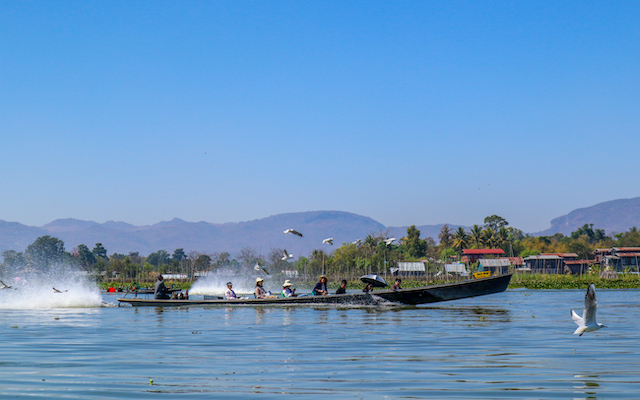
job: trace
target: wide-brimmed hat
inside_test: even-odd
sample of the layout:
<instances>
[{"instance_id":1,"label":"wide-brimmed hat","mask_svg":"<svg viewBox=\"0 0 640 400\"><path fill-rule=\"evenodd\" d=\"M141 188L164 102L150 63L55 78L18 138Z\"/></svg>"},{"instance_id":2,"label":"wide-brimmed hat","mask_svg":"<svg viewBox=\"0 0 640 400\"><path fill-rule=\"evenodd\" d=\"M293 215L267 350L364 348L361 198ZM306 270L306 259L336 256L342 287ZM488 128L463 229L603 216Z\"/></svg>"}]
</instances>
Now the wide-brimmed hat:
<instances>
[{"instance_id":1,"label":"wide-brimmed hat","mask_svg":"<svg viewBox=\"0 0 640 400\"><path fill-rule=\"evenodd\" d=\"M265 280L260 277L259 276L256 280L256 283L261 282L262 282Z\"/></svg>"},{"instance_id":2,"label":"wide-brimmed hat","mask_svg":"<svg viewBox=\"0 0 640 400\"><path fill-rule=\"evenodd\" d=\"M323 275L321 275L320 277L319 275L319 279L320 281L323 277L324 278L328 280L327 276Z\"/></svg>"},{"instance_id":3,"label":"wide-brimmed hat","mask_svg":"<svg viewBox=\"0 0 640 400\"><path fill-rule=\"evenodd\" d=\"M292 282L291 284L290 280L285 280L285 281L282 286L285 287L292 286Z\"/></svg>"}]
</instances>

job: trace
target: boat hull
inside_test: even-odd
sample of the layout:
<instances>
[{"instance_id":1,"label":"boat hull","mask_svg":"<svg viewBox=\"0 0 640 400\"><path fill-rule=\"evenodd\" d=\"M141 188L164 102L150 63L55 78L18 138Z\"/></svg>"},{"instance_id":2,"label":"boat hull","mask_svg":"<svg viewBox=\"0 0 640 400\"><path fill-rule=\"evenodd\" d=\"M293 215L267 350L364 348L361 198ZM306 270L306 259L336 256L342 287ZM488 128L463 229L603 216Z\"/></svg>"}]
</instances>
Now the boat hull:
<instances>
[{"instance_id":1,"label":"boat hull","mask_svg":"<svg viewBox=\"0 0 640 400\"><path fill-rule=\"evenodd\" d=\"M321 304L377 305L389 303L397 303L411 305L415 305L454 300L503 292L507 289L511 278L511 274L502 275L447 284L397 290L398 291L386 290L376 291L372 293L362 293L320 296L304 296L284 298L254 299L182 300L165 300L130 298L119 298L118 302L131 304L133 306L172 306L205 305L291 305L304 304L308 305Z\"/></svg>"}]
</instances>

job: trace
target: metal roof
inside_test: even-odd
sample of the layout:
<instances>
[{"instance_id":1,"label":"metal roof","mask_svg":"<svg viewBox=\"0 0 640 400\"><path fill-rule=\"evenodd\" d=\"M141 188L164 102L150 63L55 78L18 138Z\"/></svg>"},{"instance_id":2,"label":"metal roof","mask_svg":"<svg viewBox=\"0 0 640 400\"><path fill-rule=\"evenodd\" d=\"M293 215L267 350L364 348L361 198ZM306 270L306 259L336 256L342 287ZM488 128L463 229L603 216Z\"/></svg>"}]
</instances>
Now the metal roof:
<instances>
[{"instance_id":1,"label":"metal roof","mask_svg":"<svg viewBox=\"0 0 640 400\"><path fill-rule=\"evenodd\" d=\"M480 259L478 260L480 264L484 267L506 267L511 266L511 264L509 260L505 258L500 258L502 259Z\"/></svg>"},{"instance_id":2,"label":"metal roof","mask_svg":"<svg viewBox=\"0 0 640 400\"><path fill-rule=\"evenodd\" d=\"M616 256L621 257L640 257L640 252L618 252L616 255Z\"/></svg>"},{"instance_id":3,"label":"metal roof","mask_svg":"<svg viewBox=\"0 0 640 400\"><path fill-rule=\"evenodd\" d=\"M565 260L564 263L568 265L579 265L584 264L586 265L594 263L594 261L592 260Z\"/></svg>"},{"instance_id":4,"label":"metal roof","mask_svg":"<svg viewBox=\"0 0 640 400\"><path fill-rule=\"evenodd\" d=\"M504 250L502 249L463 249L463 254L468 255L474 255L493 254L505 254Z\"/></svg>"},{"instance_id":5,"label":"metal roof","mask_svg":"<svg viewBox=\"0 0 640 400\"><path fill-rule=\"evenodd\" d=\"M574 253L542 253L540 254L544 256L549 255L553 255L558 256L562 258L577 258L578 256L578 254Z\"/></svg>"},{"instance_id":6,"label":"metal roof","mask_svg":"<svg viewBox=\"0 0 640 400\"><path fill-rule=\"evenodd\" d=\"M425 270L425 266L423 262L399 262L397 263L398 267L398 270L402 272L414 271L417 272L424 272Z\"/></svg>"}]
</instances>

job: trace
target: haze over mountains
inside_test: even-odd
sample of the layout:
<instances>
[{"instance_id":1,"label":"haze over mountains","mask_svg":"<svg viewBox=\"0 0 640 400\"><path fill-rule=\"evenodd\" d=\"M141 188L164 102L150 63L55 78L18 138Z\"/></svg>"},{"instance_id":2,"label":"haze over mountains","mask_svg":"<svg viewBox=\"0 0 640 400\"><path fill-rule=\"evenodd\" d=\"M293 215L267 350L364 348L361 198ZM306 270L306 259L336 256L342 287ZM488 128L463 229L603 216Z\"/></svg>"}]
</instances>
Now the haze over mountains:
<instances>
[{"instance_id":1,"label":"haze over mountains","mask_svg":"<svg viewBox=\"0 0 640 400\"><path fill-rule=\"evenodd\" d=\"M177 218L148 226L136 226L123 222L110 222L101 223L71 219L59 219L41 227L33 227L14 222L0 221L0 251L9 250L23 251L37 238L44 235L54 236L64 241L66 250L70 250L82 243L91 248L98 242L102 243L110 254L137 251L144 255L163 249L171 253L178 248L183 248L186 252L195 251L209 253L226 251L234 255L247 246L253 248L263 255L267 255L272 248L285 248L296 257L301 255L308 256L313 249L324 249L330 251L344 243L362 239L369 234L384 234L389 237L401 238L406 235L407 227L388 227L368 217L341 211L314 211L281 214L247 222L218 224L203 222L188 222ZM640 226L640 196L639 198L614 200L575 210L566 215L553 219L551 228L533 235L549 235L559 232L567 235L586 223L593 223L595 228L605 229L607 233L625 231L634 226ZM422 237L432 237L437 241L437 236L443 224L418 226ZM284 229L295 228L304 234L303 238L283 234ZM322 239L334 237L335 246L323 245ZM453 230L458 225L450 225Z\"/></svg>"}]
</instances>

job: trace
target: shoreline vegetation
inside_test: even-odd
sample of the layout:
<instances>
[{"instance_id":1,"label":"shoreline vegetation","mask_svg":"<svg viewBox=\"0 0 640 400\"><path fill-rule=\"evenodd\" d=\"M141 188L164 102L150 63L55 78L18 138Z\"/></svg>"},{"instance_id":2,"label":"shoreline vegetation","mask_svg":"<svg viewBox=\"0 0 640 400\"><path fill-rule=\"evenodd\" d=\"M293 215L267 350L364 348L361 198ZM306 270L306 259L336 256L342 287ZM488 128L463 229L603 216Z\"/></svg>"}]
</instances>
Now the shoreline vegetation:
<instances>
[{"instance_id":1,"label":"shoreline vegetation","mask_svg":"<svg viewBox=\"0 0 640 400\"><path fill-rule=\"evenodd\" d=\"M573 275L533 274L514 274L509 285L508 289L549 290L585 289L593 282L598 289L640 289L640 274L619 274L617 279L607 279L592 275L577 276ZM403 278L402 288L410 288L454 282L458 280L430 280ZM99 286L101 290L106 290L110 287L121 288L125 291L130 290L132 283L114 281L112 282L101 282ZM175 281L166 281L166 285L188 291L195 282ZM297 281L295 286L302 289L312 289L316 281ZM346 288L350 290L359 290L365 287L361 281L350 281ZM329 282L329 292L333 292L339 287L339 282ZM141 282L136 285L146 288L153 288L153 282ZM393 278L389 278L388 283L393 284Z\"/></svg>"},{"instance_id":2,"label":"shoreline vegetation","mask_svg":"<svg viewBox=\"0 0 640 400\"><path fill-rule=\"evenodd\" d=\"M495 214L484 218L484 224L453 230L445 223L438 236L438 243L431 237L421 238L419 230L412 224L404 237L389 237L389 232L375 232L353 242L333 245L333 238L324 239L310 254L293 256L282 248L270 248L265 256L261 250L247 246L238 253L188 251L178 247L171 253L163 249L145 256L136 251L125 254L112 253L100 242L91 249L85 244L77 244L68 252L62 240L48 235L37 238L24 252L6 250L1 252L0 280L8 280L32 274L49 276L83 274L91 281L124 289L136 281L148 288L158 274L165 275L166 280L186 289L201 276L240 277L250 280L269 275L276 281L270 289L279 289L278 285L288 278L300 289L310 289L321 275L328 276L332 289L342 278L350 282L349 289L363 288L358 277L369 274L377 274L391 282L391 272L414 271L403 262L418 262L422 266L415 272L424 271L424 277L406 277L402 287L425 286L462 280L449 275L446 264L463 263L470 274L483 269L478 259L465 254L466 249L477 250L490 249L485 258L509 258L510 270L515 272L509 288L544 289L571 289L586 288L591 281L601 288L640 288L640 276L631 272L640 272L640 231L636 226L622 233L606 232L587 223L568 236L559 233L549 236L532 236L510 226L505 219ZM567 263L549 268L526 264L534 274L530 275L519 268L529 256L557 256L568 254L572 263L580 262L579 273ZM624 249L631 256L602 258L603 251L612 248ZM538 275L552 269L559 274ZM310 240L298 231L299 240Z\"/></svg>"}]
</instances>

